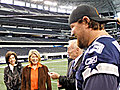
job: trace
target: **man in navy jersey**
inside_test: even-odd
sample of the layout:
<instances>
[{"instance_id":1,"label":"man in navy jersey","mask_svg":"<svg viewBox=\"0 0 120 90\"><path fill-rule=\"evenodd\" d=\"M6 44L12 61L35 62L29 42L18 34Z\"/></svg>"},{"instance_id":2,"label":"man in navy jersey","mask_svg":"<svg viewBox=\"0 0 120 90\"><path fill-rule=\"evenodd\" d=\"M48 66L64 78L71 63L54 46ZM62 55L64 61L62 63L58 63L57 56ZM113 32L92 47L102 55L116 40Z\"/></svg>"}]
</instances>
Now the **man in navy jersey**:
<instances>
[{"instance_id":1,"label":"man in navy jersey","mask_svg":"<svg viewBox=\"0 0 120 90\"><path fill-rule=\"evenodd\" d=\"M104 30L104 24L108 22L116 22L117 20L106 18L100 18L99 15L98 11L94 7L87 5L81 5L74 9L69 18L69 22L71 29L71 35L77 37L78 46L81 48L87 48L84 54L81 65L76 73L77 87L78 90L117 90L119 83L120 65L120 46L117 41Z\"/></svg>"}]
</instances>

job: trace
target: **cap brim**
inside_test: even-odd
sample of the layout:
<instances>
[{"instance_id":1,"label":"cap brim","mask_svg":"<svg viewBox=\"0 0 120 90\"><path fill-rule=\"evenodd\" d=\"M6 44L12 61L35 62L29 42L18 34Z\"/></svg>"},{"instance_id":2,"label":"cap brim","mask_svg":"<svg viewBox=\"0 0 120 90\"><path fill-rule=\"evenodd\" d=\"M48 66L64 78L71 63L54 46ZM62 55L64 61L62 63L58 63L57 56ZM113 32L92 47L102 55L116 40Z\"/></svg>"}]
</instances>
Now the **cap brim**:
<instances>
[{"instance_id":1,"label":"cap brim","mask_svg":"<svg viewBox=\"0 0 120 90\"><path fill-rule=\"evenodd\" d=\"M102 23L113 22L117 22L117 20L115 19L110 18L106 18L94 17L89 17L95 21Z\"/></svg>"}]
</instances>

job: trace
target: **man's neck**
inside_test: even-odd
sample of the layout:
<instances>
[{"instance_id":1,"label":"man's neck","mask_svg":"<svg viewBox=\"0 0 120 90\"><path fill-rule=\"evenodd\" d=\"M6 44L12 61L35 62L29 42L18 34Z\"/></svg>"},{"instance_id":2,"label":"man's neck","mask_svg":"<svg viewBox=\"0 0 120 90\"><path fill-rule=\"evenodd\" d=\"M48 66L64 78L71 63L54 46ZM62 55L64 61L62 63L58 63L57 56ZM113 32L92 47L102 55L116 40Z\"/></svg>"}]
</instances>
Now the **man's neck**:
<instances>
[{"instance_id":1,"label":"man's neck","mask_svg":"<svg viewBox=\"0 0 120 90\"><path fill-rule=\"evenodd\" d=\"M93 31L93 33L91 35L90 42L89 40L88 46L95 40L97 40L95 39L103 35L110 35L104 30L100 30L98 31Z\"/></svg>"}]
</instances>

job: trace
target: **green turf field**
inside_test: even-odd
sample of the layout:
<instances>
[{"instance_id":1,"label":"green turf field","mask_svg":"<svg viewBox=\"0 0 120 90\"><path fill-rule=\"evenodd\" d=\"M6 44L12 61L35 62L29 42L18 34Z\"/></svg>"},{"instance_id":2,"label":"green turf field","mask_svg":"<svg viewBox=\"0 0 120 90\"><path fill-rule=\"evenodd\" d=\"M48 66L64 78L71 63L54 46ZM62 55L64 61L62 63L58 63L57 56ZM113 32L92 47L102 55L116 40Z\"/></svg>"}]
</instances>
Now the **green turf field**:
<instances>
[{"instance_id":1,"label":"green turf field","mask_svg":"<svg viewBox=\"0 0 120 90\"><path fill-rule=\"evenodd\" d=\"M66 75L67 67L67 59L62 60L60 59L56 59L58 60L53 60L41 61L41 63L47 66L50 72L56 72L60 74L61 75ZM6 65L5 63L4 65L0 65L0 90L7 90L5 85L4 82L4 68ZM52 80L51 78L52 82L52 90L58 90L57 87L57 80ZM28 65L28 63L22 63L23 67L24 66Z\"/></svg>"}]
</instances>

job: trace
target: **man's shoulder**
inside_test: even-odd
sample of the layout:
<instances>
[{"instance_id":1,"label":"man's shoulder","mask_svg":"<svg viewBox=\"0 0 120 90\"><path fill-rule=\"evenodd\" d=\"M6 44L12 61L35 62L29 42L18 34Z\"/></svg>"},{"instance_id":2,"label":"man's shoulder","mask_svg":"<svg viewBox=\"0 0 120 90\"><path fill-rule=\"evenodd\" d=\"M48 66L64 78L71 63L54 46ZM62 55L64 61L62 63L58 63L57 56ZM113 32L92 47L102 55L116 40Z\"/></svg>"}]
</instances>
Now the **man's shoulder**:
<instances>
[{"instance_id":1,"label":"man's shoulder","mask_svg":"<svg viewBox=\"0 0 120 90\"><path fill-rule=\"evenodd\" d=\"M100 36L102 37L97 37L99 38L94 41L97 42L104 44L104 45L108 45L113 44L111 43L115 41L118 42L111 36Z\"/></svg>"},{"instance_id":2,"label":"man's shoulder","mask_svg":"<svg viewBox=\"0 0 120 90\"><path fill-rule=\"evenodd\" d=\"M88 50L88 53L92 53L95 52L99 54L100 54L104 51L102 50L115 50L116 46L117 48L120 52L120 46L117 41L113 38L109 36L102 36L98 38L89 46L90 47L86 50Z\"/></svg>"}]
</instances>

